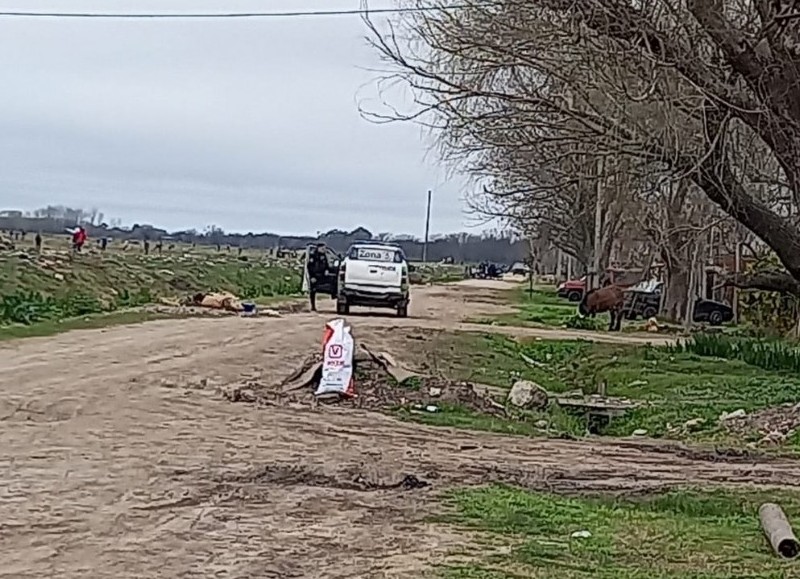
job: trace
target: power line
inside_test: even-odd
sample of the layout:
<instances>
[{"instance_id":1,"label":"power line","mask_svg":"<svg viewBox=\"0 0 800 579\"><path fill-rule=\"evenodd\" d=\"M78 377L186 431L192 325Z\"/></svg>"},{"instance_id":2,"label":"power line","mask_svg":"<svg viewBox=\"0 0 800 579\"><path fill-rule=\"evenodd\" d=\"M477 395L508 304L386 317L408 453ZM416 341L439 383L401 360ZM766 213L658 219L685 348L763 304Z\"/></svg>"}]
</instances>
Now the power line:
<instances>
[{"instance_id":1,"label":"power line","mask_svg":"<svg viewBox=\"0 0 800 579\"><path fill-rule=\"evenodd\" d=\"M89 18L106 19L223 19L236 18L240 19L253 18L284 18L307 17L342 16L382 14L390 14L449 10L472 7L476 4L459 4L449 6L361 9L299 11L215 13L110 13L88 12L0 12L0 17L43 18L78 18L85 19ZM477 3L489 5L495 3L490 1Z\"/></svg>"}]
</instances>

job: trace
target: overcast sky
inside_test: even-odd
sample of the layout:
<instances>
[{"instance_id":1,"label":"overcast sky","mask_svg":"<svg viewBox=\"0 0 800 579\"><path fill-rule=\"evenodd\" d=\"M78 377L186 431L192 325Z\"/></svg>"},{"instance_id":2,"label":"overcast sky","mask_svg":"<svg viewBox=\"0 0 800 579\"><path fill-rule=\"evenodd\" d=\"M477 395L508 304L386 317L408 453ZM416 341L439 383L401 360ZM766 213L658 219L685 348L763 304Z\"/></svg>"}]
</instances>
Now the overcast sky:
<instances>
[{"instance_id":1,"label":"overcast sky","mask_svg":"<svg viewBox=\"0 0 800 579\"><path fill-rule=\"evenodd\" d=\"M365 27L358 16L252 20L163 21L0 19L0 208L31 209L49 204L100 208L106 216L177 229L215 224L229 230L304 233L363 225L372 230L423 234L426 189L434 189L432 232L461 231L470 220L463 214L464 183L440 168L419 127L404 124L374 125L360 118L357 101L376 98L373 73L363 68L378 66L377 57L364 41ZM0 0L0 10L137 12L264 11L358 8L356 0ZM387 0L372 0L371 7L390 5Z\"/></svg>"}]
</instances>

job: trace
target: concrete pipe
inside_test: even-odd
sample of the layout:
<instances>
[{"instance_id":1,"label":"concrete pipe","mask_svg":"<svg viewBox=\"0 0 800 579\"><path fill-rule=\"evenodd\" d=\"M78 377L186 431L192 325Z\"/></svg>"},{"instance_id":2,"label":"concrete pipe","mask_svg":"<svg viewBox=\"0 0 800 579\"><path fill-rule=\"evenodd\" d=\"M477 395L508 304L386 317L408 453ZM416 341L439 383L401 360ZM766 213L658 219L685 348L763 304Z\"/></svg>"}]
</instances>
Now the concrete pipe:
<instances>
[{"instance_id":1,"label":"concrete pipe","mask_svg":"<svg viewBox=\"0 0 800 579\"><path fill-rule=\"evenodd\" d=\"M790 559L796 558L800 552L800 543L795 535L785 514L779 505L772 503L764 503L759 509L759 517L762 528L772 548L777 555L783 558Z\"/></svg>"}]
</instances>

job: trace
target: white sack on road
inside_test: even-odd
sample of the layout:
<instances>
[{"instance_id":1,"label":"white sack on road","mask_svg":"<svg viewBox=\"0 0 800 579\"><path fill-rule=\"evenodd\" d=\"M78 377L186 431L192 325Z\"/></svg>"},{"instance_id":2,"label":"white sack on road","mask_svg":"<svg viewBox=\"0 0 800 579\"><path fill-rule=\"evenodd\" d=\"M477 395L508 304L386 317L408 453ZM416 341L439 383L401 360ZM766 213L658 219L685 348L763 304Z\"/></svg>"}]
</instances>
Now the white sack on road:
<instances>
[{"instance_id":1,"label":"white sack on road","mask_svg":"<svg viewBox=\"0 0 800 579\"><path fill-rule=\"evenodd\" d=\"M316 396L333 393L337 393L347 396L355 395L353 380L353 365L354 343L351 333L351 328L345 324L344 319L335 319L326 323L325 331L323 339L323 362L320 383L315 393Z\"/></svg>"}]
</instances>

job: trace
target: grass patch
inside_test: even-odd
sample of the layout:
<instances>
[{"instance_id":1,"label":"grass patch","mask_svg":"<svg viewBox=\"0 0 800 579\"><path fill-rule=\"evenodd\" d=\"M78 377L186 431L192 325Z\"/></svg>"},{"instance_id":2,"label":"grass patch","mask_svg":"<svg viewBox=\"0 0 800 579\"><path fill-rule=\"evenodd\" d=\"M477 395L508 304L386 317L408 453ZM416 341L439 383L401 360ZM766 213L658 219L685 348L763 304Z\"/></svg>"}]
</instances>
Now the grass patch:
<instances>
[{"instance_id":1,"label":"grass patch","mask_svg":"<svg viewBox=\"0 0 800 579\"><path fill-rule=\"evenodd\" d=\"M554 393L580 388L587 394L595 393L601 383L605 383L608 395L642 401L648 404L612 421L605 429L604 435L626 436L638 429L646 429L650 436L677 438L699 441L735 443L743 444L754 439L733 440L718 426L718 418L724 412L742 409L748 412L797 401L800 397L800 376L781 372L767 371L741 361L707 358L688 353L674 353L661 348L599 344L584 342L535 342L517 346L529 357L540 362L541 366L529 368L524 374ZM685 432L682 426L688 421L697 418L705 421Z\"/></svg>"},{"instance_id":2,"label":"grass patch","mask_svg":"<svg viewBox=\"0 0 800 579\"><path fill-rule=\"evenodd\" d=\"M476 323L522 327L555 327L588 330L597 330L606 328L608 324L607 317L603 316L596 318L582 318L577 313L577 305L557 296L555 290L549 287L537 287L531 292L526 288L518 288L507 292L508 302L518 310L514 312L475 320Z\"/></svg>"},{"instance_id":3,"label":"grass patch","mask_svg":"<svg viewBox=\"0 0 800 579\"><path fill-rule=\"evenodd\" d=\"M414 411L404 408L396 413L401 419L434 426L460 428L513 435L539 435L543 433L530 422L509 420L475 412L469 409L453 405L437 405L439 412Z\"/></svg>"},{"instance_id":4,"label":"grass patch","mask_svg":"<svg viewBox=\"0 0 800 579\"><path fill-rule=\"evenodd\" d=\"M426 374L445 376L453 380L472 382L505 388L509 388L525 371L527 366L519 355L519 351L515 342L504 337L490 334L456 333L449 332L433 332L418 343L420 350L412 349L417 345L413 342L409 343L409 355L420 359L419 368Z\"/></svg>"},{"instance_id":5,"label":"grass patch","mask_svg":"<svg viewBox=\"0 0 800 579\"><path fill-rule=\"evenodd\" d=\"M61 252L52 252L41 255L32 251L0 255L0 326L31 325L46 327L48 323L94 314L107 313L152 303L163 297L185 297L199 292L228 291L244 299L264 301L297 294L300 288L301 277L296 269L297 264L247 256L239 257L228 253L212 255L187 253L167 255L144 255L140 253L90 253L74 256Z\"/></svg>"},{"instance_id":6,"label":"grass patch","mask_svg":"<svg viewBox=\"0 0 800 579\"><path fill-rule=\"evenodd\" d=\"M409 343L409 354L421 359L419 369L424 374L445 376L453 381L464 381L493 388L499 392L494 396L504 402L505 394L519 379L532 379L553 391L564 391L566 382L555 381L554 374L561 365L574 358L592 344L581 341L540 341L521 344L504 336L488 334L433 332L422 341ZM427 424L521 435L560 435L583 436L586 430L586 421L556 407L537 412L509 408L508 418L489 416L464 408L436 404L441 410L435 413L402 411L401 418ZM533 368L523 359L522 354L546 361L545 368ZM411 346L420 343L419 352Z\"/></svg>"},{"instance_id":7,"label":"grass patch","mask_svg":"<svg viewBox=\"0 0 800 579\"><path fill-rule=\"evenodd\" d=\"M640 401L646 404L610 421L599 431L602 435L629 436L636 430L645 429L649 436L728 446L740 446L760 440L765 435L754 430L729 431L718 422L722 413L742 409L748 413L800 401L800 375L792 372L769 371L742 361L707 357L688 352L659 347L593 343L579 340L546 341L542 340L518 341L503 336L440 333L429 347L436 357L428 371L456 379L508 389L519 379L532 380L554 394L580 389L586 394L596 393L600 384L605 384L607 395ZM515 423L522 420L527 426L487 424L485 419L461 414L451 417L446 413L424 418L431 423L524 434L542 433L542 428L529 426L547 419L549 432L583 436L588 426L585 417L571 414L552 404L549 411L541 413L519 413L507 421ZM800 436L789 436L783 444L785 449L800 450ZM686 422L703 419L689 427Z\"/></svg>"},{"instance_id":8,"label":"grass patch","mask_svg":"<svg viewBox=\"0 0 800 579\"><path fill-rule=\"evenodd\" d=\"M511 547L510 552L485 556L478 562L441 568L441 576L451 579L490 579L532 577L560 579L581 578L620 579L710 579L736 577L759 579L789 577L791 563L782 562L772 555L758 524L757 509L761 501L776 499L775 493L719 491L706 492L685 490L634 498L573 498L500 486L454 491L447 500L452 512L444 521L483 533L496 541L504 539ZM800 502L796 496L783 493L779 498L790 517L800 514ZM590 531L590 538L571 538L576 531Z\"/></svg>"},{"instance_id":9,"label":"grass patch","mask_svg":"<svg viewBox=\"0 0 800 579\"><path fill-rule=\"evenodd\" d=\"M439 412L413 411L405 408L397 412L397 416L403 420L411 421L434 426L468 429L509 435L528 436L546 436L549 432L558 433L583 433L584 426L581 421L567 413L556 409L548 411L520 413L516 416L500 417L479 413L460 406L436 404Z\"/></svg>"},{"instance_id":10,"label":"grass patch","mask_svg":"<svg viewBox=\"0 0 800 579\"><path fill-rule=\"evenodd\" d=\"M751 365L772 371L787 371L800 374L800 349L796 345L773 339L772 340L742 337L718 334L698 334L668 349L677 354L690 353L702 356L741 361Z\"/></svg>"}]
</instances>

